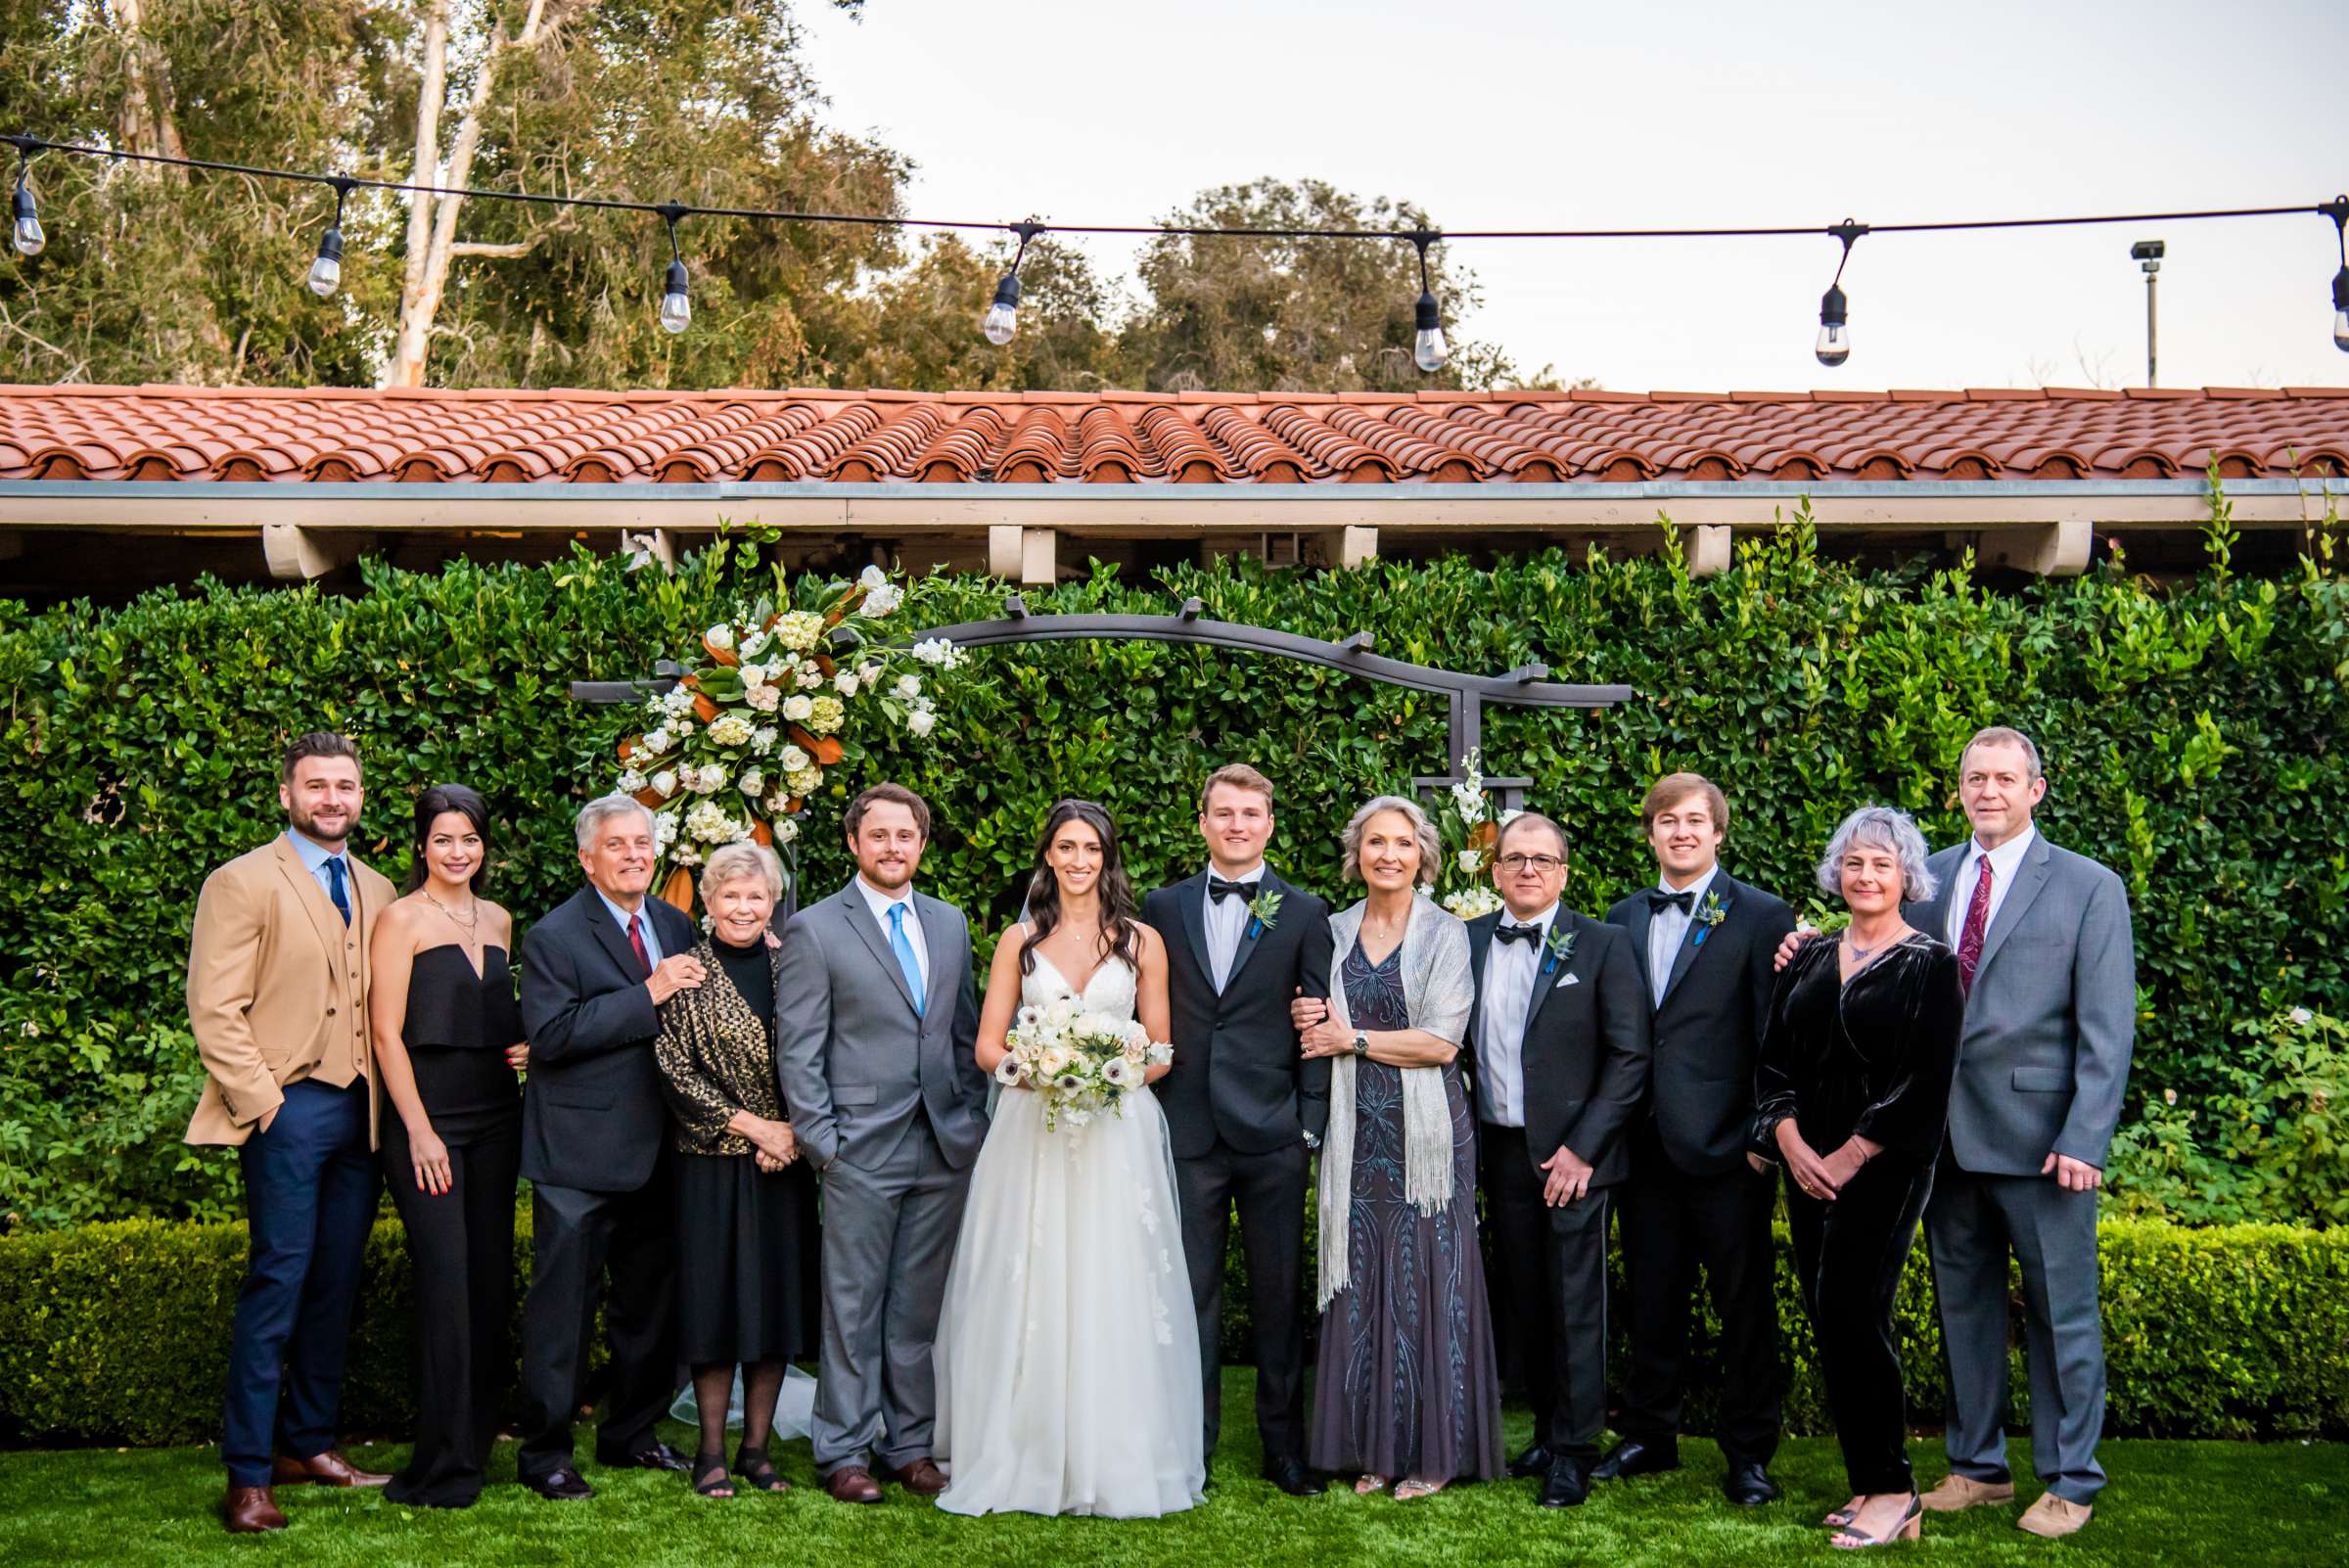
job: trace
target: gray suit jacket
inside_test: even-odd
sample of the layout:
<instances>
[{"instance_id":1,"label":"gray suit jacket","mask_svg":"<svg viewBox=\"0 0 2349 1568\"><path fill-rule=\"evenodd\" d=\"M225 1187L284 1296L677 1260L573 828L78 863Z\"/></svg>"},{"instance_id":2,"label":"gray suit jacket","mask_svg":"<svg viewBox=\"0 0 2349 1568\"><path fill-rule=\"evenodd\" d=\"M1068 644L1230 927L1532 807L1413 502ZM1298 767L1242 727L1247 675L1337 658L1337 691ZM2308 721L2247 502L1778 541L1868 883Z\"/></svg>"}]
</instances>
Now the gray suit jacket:
<instances>
[{"instance_id":1,"label":"gray suit jacket","mask_svg":"<svg viewBox=\"0 0 2349 1568\"><path fill-rule=\"evenodd\" d=\"M929 956L928 992L921 1013L882 929L852 879L840 893L799 911L785 927L775 987L778 1082L787 1115L808 1157L821 1170L840 1160L861 1169L881 1168L897 1151L922 1108L945 1161L959 1170L975 1159L986 1131L988 1077L976 1064L977 1007L968 922L960 908L917 893L912 898Z\"/></svg>"},{"instance_id":2,"label":"gray suit jacket","mask_svg":"<svg viewBox=\"0 0 2349 1568\"><path fill-rule=\"evenodd\" d=\"M2124 887L2112 870L2049 843L2043 831L2035 838L1988 931L1967 1004L1948 1122L1949 1148L1960 1169L1986 1175L2038 1176L2050 1150L2102 1169L2119 1119L2133 1048L2136 997L2131 915ZM1940 887L1936 898L1907 907L1909 922L1933 938L1945 940L1951 900L1969 899L1972 889L1953 887L1967 847L1962 843L1936 853L1927 862Z\"/></svg>"}]
</instances>

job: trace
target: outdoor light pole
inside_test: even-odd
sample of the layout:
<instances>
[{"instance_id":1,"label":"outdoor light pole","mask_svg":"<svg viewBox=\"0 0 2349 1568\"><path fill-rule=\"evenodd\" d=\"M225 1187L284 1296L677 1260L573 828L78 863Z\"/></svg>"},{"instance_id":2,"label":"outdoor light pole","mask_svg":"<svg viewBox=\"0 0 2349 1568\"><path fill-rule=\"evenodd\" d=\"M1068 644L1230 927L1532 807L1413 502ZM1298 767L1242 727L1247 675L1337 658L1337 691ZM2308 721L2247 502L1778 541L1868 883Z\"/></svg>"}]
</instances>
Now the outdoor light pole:
<instances>
[{"instance_id":1,"label":"outdoor light pole","mask_svg":"<svg viewBox=\"0 0 2349 1568\"><path fill-rule=\"evenodd\" d=\"M2131 248L2132 258L2140 262L2145 279L2146 297L2146 323L2147 388L2157 387L2157 349L2156 278L2165 250L2164 241L2153 240L2137 242Z\"/></svg>"}]
</instances>

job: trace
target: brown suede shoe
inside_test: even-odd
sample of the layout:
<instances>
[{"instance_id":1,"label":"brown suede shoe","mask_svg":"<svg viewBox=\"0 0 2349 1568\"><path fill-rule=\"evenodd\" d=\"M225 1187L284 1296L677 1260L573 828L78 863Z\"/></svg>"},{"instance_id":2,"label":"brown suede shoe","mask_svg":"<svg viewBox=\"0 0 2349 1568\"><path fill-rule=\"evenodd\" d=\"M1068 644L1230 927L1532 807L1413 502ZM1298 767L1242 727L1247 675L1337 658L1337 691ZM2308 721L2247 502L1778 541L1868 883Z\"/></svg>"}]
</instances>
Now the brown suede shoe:
<instances>
[{"instance_id":1,"label":"brown suede shoe","mask_svg":"<svg viewBox=\"0 0 2349 1568\"><path fill-rule=\"evenodd\" d=\"M392 1476L359 1469L336 1451L329 1450L303 1460L280 1455L273 1460L273 1485L283 1486L313 1483L338 1488L374 1488L388 1485Z\"/></svg>"},{"instance_id":2,"label":"brown suede shoe","mask_svg":"<svg viewBox=\"0 0 2349 1568\"><path fill-rule=\"evenodd\" d=\"M2037 1499L2016 1522L2019 1529L2046 1539L2060 1539L2076 1533L2088 1523L2093 1515L2093 1506L2070 1501L2049 1492Z\"/></svg>"},{"instance_id":3,"label":"brown suede shoe","mask_svg":"<svg viewBox=\"0 0 2349 1568\"><path fill-rule=\"evenodd\" d=\"M231 1533L261 1533L286 1529L289 1522L274 1501L271 1489L267 1487L239 1487L232 1485L227 1489L223 1505L224 1522Z\"/></svg>"},{"instance_id":4,"label":"brown suede shoe","mask_svg":"<svg viewBox=\"0 0 2349 1568\"><path fill-rule=\"evenodd\" d=\"M1927 1511L1956 1512L1979 1506L2009 1503L2016 1498L2012 1482L2001 1483L1984 1482L1952 1473L1931 1490L1923 1494L1920 1499L1922 1507Z\"/></svg>"},{"instance_id":5,"label":"brown suede shoe","mask_svg":"<svg viewBox=\"0 0 2349 1568\"><path fill-rule=\"evenodd\" d=\"M898 1471L894 1477L908 1493L925 1498L935 1498L946 1489L947 1477L931 1457L924 1456L915 1459Z\"/></svg>"},{"instance_id":6,"label":"brown suede shoe","mask_svg":"<svg viewBox=\"0 0 2349 1568\"><path fill-rule=\"evenodd\" d=\"M850 1503L869 1504L881 1502L883 1496L881 1488L869 1471L861 1466L851 1465L835 1471L823 1478L824 1491L835 1500Z\"/></svg>"}]
</instances>

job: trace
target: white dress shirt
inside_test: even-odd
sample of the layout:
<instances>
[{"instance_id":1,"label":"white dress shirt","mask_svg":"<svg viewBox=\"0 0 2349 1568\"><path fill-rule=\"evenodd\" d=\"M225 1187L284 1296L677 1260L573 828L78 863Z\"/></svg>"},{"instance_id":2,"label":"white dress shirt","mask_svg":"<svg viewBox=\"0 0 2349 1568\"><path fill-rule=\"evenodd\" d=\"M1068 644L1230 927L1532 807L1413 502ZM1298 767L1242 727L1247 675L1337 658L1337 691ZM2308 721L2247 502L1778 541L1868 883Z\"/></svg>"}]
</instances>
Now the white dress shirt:
<instances>
[{"instance_id":1,"label":"white dress shirt","mask_svg":"<svg viewBox=\"0 0 2349 1568\"><path fill-rule=\"evenodd\" d=\"M1647 954L1652 1007L1660 1007L1681 946L1686 936L1695 909L1702 905L1707 892L1720 870L1717 862L1685 890L1674 888L1668 880L1659 878L1658 888L1665 893L1688 892L1691 896L1689 913L1670 907L1652 911L1647 940Z\"/></svg>"},{"instance_id":2,"label":"white dress shirt","mask_svg":"<svg viewBox=\"0 0 2349 1568\"><path fill-rule=\"evenodd\" d=\"M665 955L645 902L641 901L633 915L597 889L597 895L621 930L623 943L626 939L630 920L634 918L646 950L648 968L658 968Z\"/></svg>"},{"instance_id":3,"label":"white dress shirt","mask_svg":"<svg viewBox=\"0 0 2349 1568\"><path fill-rule=\"evenodd\" d=\"M2036 826L2030 827L1994 851L1985 852L1977 839L1970 838L1948 894L1946 913L1946 934L1949 946L1956 951L1960 945L1967 912L1980 875L1980 865L1986 857L1992 869L1992 887L1984 929L1985 938L2014 881L2022 861L2036 838Z\"/></svg>"},{"instance_id":4,"label":"white dress shirt","mask_svg":"<svg viewBox=\"0 0 2349 1568\"><path fill-rule=\"evenodd\" d=\"M1202 897L1205 900L1205 928L1214 984L1219 994L1224 988L1248 922L1247 900L1229 896L1220 900L1203 889ZM1260 884L1266 873L1265 863L1261 859L1254 867L1224 880L1243 883L1254 882ZM1211 864L1209 873L1210 879L1223 875Z\"/></svg>"},{"instance_id":5,"label":"white dress shirt","mask_svg":"<svg viewBox=\"0 0 2349 1568\"><path fill-rule=\"evenodd\" d=\"M930 970L930 958L910 885L895 898L873 886L859 874L855 884L879 925L885 945L889 943L891 928L891 908L903 905L902 924L915 955L921 979L921 991L926 993Z\"/></svg>"},{"instance_id":6,"label":"white dress shirt","mask_svg":"<svg viewBox=\"0 0 2349 1568\"><path fill-rule=\"evenodd\" d=\"M1522 1060L1523 1033L1549 930L1558 915L1559 904L1554 901L1531 922L1521 922L1504 907L1488 952L1480 1009L1478 1059L1481 1075L1481 1120L1518 1129L1525 1125L1525 1098ZM1533 943L1499 941L1499 926L1531 924L1541 933Z\"/></svg>"}]
</instances>

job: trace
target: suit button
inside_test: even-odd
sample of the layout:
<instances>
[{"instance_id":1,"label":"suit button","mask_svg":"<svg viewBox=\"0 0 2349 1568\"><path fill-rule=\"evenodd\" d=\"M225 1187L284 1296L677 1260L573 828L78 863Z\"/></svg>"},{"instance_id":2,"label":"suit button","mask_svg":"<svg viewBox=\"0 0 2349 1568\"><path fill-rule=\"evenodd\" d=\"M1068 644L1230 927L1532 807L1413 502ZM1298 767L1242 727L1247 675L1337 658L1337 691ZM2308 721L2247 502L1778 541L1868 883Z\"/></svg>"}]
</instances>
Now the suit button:
<instances>
[{"instance_id":1,"label":"suit button","mask_svg":"<svg viewBox=\"0 0 2349 1568\"><path fill-rule=\"evenodd\" d=\"M331 1017L336 1015L337 1009L331 1005L326 1010L327 1016Z\"/></svg>"}]
</instances>

